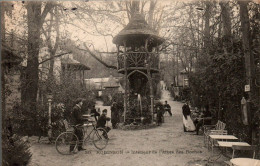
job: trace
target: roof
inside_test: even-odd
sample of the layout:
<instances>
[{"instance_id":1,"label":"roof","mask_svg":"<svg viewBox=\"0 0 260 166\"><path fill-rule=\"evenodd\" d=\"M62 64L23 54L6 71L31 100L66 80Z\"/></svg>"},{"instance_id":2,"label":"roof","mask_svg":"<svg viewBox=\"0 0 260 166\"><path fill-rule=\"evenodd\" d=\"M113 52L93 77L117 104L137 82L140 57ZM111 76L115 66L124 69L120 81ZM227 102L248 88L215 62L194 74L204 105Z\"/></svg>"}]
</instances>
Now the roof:
<instances>
[{"instance_id":1,"label":"roof","mask_svg":"<svg viewBox=\"0 0 260 166\"><path fill-rule=\"evenodd\" d=\"M1 58L2 56L1 63L5 64L8 63L10 63L16 65L20 64L22 62L22 58L13 52L12 49L6 46L2 45L1 52Z\"/></svg>"},{"instance_id":2,"label":"roof","mask_svg":"<svg viewBox=\"0 0 260 166\"><path fill-rule=\"evenodd\" d=\"M180 74L188 74L189 72L188 73L189 69L187 68L182 70L181 69ZM191 72L194 72L194 69L192 67Z\"/></svg>"},{"instance_id":3,"label":"roof","mask_svg":"<svg viewBox=\"0 0 260 166\"><path fill-rule=\"evenodd\" d=\"M79 70L89 70L91 69L87 66L72 58L68 57L64 58L62 58L61 61L62 64L66 64L70 66L74 66L73 67Z\"/></svg>"},{"instance_id":4,"label":"roof","mask_svg":"<svg viewBox=\"0 0 260 166\"><path fill-rule=\"evenodd\" d=\"M149 45L156 46L157 44L159 45L163 43L164 41L164 39L158 36L157 32L152 29L147 23L142 15L138 13L136 13L131 19L125 28L118 33L113 39L113 43L116 44L120 45L124 45L124 40L126 40L128 42L125 44L130 45L144 45L146 39L150 38L150 42Z\"/></svg>"},{"instance_id":5,"label":"roof","mask_svg":"<svg viewBox=\"0 0 260 166\"><path fill-rule=\"evenodd\" d=\"M95 83L103 83L107 82L109 78L92 78L88 79L84 79L87 81L91 81Z\"/></svg>"},{"instance_id":6,"label":"roof","mask_svg":"<svg viewBox=\"0 0 260 166\"><path fill-rule=\"evenodd\" d=\"M104 85L104 88L115 88L119 87L119 84L116 78L114 78L111 74L108 80Z\"/></svg>"}]
</instances>

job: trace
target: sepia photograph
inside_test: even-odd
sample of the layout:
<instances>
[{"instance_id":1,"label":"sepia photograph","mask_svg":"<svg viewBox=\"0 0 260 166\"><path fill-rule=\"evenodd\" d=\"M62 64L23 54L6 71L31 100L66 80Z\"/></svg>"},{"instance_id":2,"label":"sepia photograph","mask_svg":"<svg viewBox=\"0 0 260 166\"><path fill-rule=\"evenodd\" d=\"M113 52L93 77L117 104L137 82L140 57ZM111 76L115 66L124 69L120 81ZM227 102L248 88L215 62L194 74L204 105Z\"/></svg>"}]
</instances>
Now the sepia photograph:
<instances>
[{"instance_id":1,"label":"sepia photograph","mask_svg":"<svg viewBox=\"0 0 260 166\"><path fill-rule=\"evenodd\" d=\"M260 166L260 0L70 0L58 1L46 0L4 1L0 0L1 20L1 162L1 166L173 166Z\"/></svg>"}]
</instances>

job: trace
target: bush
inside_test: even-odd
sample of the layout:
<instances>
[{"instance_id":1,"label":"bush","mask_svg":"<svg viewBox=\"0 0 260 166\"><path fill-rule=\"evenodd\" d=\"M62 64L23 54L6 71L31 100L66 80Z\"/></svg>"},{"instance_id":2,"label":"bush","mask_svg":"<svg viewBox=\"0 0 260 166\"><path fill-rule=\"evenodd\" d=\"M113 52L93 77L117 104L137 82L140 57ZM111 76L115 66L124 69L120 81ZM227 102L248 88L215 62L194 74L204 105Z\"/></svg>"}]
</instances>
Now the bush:
<instances>
[{"instance_id":1,"label":"bush","mask_svg":"<svg viewBox=\"0 0 260 166\"><path fill-rule=\"evenodd\" d=\"M2 165L5 166L26 166L29 162L30 160L32 155L29 150L29 144L20 139L22 138L21 137L16 135L12 135L12 130L9 126L9 130L4 130L4 131L2 135L2 155Z\"/></svg>"}]
</instances>

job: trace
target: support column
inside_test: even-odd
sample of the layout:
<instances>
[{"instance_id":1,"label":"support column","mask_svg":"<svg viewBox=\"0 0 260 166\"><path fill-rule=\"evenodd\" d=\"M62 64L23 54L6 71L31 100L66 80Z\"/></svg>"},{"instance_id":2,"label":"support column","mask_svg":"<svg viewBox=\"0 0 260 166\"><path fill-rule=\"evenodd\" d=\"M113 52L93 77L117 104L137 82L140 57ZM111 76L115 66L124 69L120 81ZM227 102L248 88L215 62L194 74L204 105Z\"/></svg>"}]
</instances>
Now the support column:
<instances>
[{"instance_id":1,"label":"support column","mask_svg":"<svg viewBox=\"0 0 260 166\"><path fill-rule=\"evenodd\" d=\"M147 58L147 63L146 65L147 69L148 83L149 81L150 90L151 106L151 110L152 124L154 120L153 111L154 113L154 101L153 90L152 81L150 69L151 62L150 61L150 55L148 51L148 40L147 38L145 45L145 49L148 57Z\"/></svg>"},{"instance_id":2,"label":"support column","mask_svg":"<svg viewBox=\"0 0 260 166\"><path fill-rule=\"evenodd\" d=\"M127 83L128 85L127 70L127 60L126 45L126 41L124 41L124 71L125 85L124 100L124 123L126 119L127 105L127 97L128 87Z\"/></svg>"}]
</instances>

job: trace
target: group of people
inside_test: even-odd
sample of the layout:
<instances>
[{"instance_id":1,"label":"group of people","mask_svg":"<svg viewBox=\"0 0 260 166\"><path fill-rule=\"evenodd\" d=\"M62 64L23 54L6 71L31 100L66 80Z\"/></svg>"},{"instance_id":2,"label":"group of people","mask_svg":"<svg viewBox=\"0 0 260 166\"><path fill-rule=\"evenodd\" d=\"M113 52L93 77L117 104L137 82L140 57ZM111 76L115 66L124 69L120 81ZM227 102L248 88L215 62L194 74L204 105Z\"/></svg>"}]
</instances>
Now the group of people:
<instances>
[{"instance_id":1,"label":"group of people","mask_svg":"<svg viewBox=\"0 0 260 166\"><path fill-rule=\"evenodd\" d=\"M70 123L73 125L83 125L86 120L84 120L82 116L83 114L82 106L85 99L79 98L75 101L75 105L72 110L70 117ZM107 109L105 109L103 110L101 116L96 110L94 105L93 108L91 110L91 115L94 116L95 119L97 123L96 127L99 128L103 128L107 133L111 130L107 125L106 127L106 122L110 120L109 116L108 118L107 115ZM82 130L77 128L75 128L75 135L78 137L79 141L78 151L85 150L82 146L83 134ZM73 150L74 146L71 146L70 149L71 153ZM107 136L106 134L105 136Z\"/></svg>"},{"instance_id":2,"label":"group of people","mask_svg":"<svg viewBox=\"0 0 260 166\"><path fill-rule=\"evenodd\" d=\"M197 136L199 133L200 128L204 125L210 125L211 123L211 119L206 119L209 117L211 117L211 113L208 108L207 106L205 110L206 111L201 112L199 116L197 118L193 119L191 119L191 113L189 105L187 101L186 101L182 108L183 118L183 122L184 132L191 131L196 131Z\"/></svg>"},{"instance_id":3,"label":"group of people","mask_svg":"<svg viewBox=\"0 0 260 166\"><path fill-rule=\"evenodd\" d=\"M168 112L170 116L172 116L171 107L167 102L166 100L165 103L162 105L160 102L155 106L157 115L157 125L160 126L163 121L163 116L166 111Z\"/></svg>"}]
</instances>

